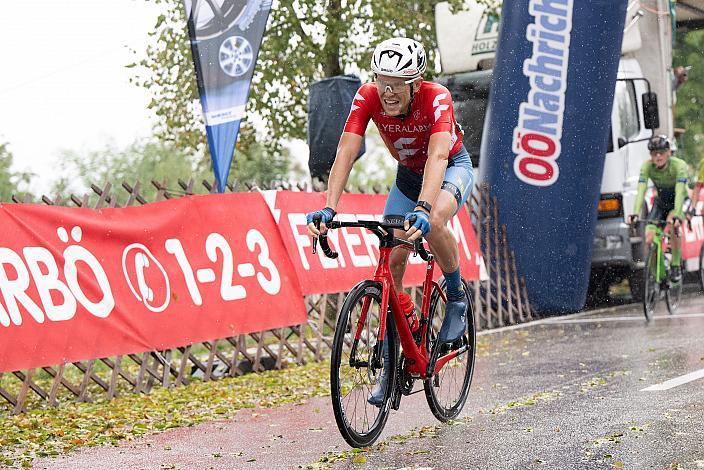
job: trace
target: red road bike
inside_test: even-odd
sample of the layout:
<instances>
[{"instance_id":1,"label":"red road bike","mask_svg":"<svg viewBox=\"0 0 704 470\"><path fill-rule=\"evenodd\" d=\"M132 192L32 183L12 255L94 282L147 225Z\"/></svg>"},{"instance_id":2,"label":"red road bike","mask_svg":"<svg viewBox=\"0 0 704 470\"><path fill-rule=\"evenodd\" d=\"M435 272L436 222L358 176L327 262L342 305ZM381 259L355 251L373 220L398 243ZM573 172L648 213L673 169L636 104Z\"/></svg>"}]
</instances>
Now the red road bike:
<instances>
[{"instance_id":1,"label":"red road bike","mask_svg":"<svg viewBox=\"0 0 704 470\"><path fill-rule=\"evenodd\" d=\"M443 280L439 283L433 280L435 262L432 255L425 249L421 239L412 242L393 236L394 229L404 229L400 223L383 223L375 221L340 222L331 220L326 228L359 227L369 230L379 238L380 258L373 278L358 283L347 295L338 316L331 357L331 394L336 423L344 439L353 447L364 447L373 444L384 428L391 409L398 410L402 396L413 394L415 380L422 380L427 402L434 416L442 422L446 422L458 416L466 402L472 378L475 360L476 338L472 296L465 281L463 285L468 297L467 328L463 337L451 345L437 344L436 339L445 315L446 299ZM394 247L406 249L421 257L427 264L419 318L411 319L405 315L399 303L389 266L389 255ZM384 367L390 367L387 387L381 406L371 405L367 400L372 388L382 377ZM320 235L320 246L327 257L336 258L338 254L331 250L325 235ZM384 364L384 340L388 343L388 364ZM312 247L315 254L317 244L315 239Z\"/></svg>"}]
</instances>

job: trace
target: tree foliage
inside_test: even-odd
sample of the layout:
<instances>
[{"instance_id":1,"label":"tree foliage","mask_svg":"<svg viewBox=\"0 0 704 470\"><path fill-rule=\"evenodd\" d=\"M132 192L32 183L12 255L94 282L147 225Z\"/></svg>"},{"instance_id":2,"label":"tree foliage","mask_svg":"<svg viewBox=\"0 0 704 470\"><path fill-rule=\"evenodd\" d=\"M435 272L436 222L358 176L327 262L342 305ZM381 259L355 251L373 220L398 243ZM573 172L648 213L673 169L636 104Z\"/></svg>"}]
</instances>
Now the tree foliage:
<instances>
[{"instance_id":1,"label":"tree foliage","mask_svg":"<svg viewBox=\"0 0 704 470\"><path fill-rule=\"evenodd\" d=\"M704 154L704 30L698 30L679 35L676 47L673 54L673 65L692 66L688 80L677 92L677 101L675 109L675 126L687 129L680 139L680 150L677 152L691 164L696 166Z\"/></svg>"},{"instance_id":2,"label":"tree foliage","mask_svg":"<svg viewBox=\"0 0 704 470\"><path fill-rule=\"evenodd\" d=\"M6 143L0 143L0 201L4 202L8 202L12 200L14 194L20 198L29 193L22 188L28 187L32 174L25 172L15 172L10 169L13 163L13 156Z\"/></svg>"},{"instance_id":3,"label":"tree foliage","mask_svg":"<svg viewBox=\"0 0 704 470\"><path fill-rule=\"evenodd\" d=\"M151 179L171 188L177 188L177 179L201 178L212 179L209 170L200 165L197 158L176 149L172 144L144 141L137 141L123 148L119 148L109 143L102 149L80 152L73 150L64 150L59 157L58 178L53 186L53 193L65 195L69 192L80 194L89 190L91 184L103 185L106 181L118 186L122 181L133 185L138 181L142 183L143 193L147 200L153 200L157 190L150 183ZM81 175L77 180L75 175Z\"/></svg>"},{"instance_id":4,"label":"tree foliage","mask_svg":"<svg viewBox=\"0 0 704 470\"><path fill-rule=\"evenodd\" d=\"M61 156L58 171L59 177L53 186L53 193L65 195L69 192L80 193L88 191L91 184L101 185L108 181L114 184L119 184L124 181L133 184L139 180L142 184L142 193L149 202L156 196L156 188L149 182L153 180L170 189L178 191L178 179L186 181L192 177L199 185L203 179L213 184L213 177L210 167L205 163L202 154L193 154L176 148L174 144L157 141L137 141L124 148L118 148L110 144L101 149L83 153L72 151L64 151ZM263 147L255 143L249 146L249 153L236 152L235 158L238 163L234 168L233 177L239 181L254 182L258 184L268 183L272 180L283 180L290 170L287 155L270 158ZM80 180L76 181L75 175L80 175Z\"/></svg>"},{"instance_id":5,"label":"tree foliage","mask_svg":"<svg viewBox=\"0 0 704 470\"><path fill-rule=\"evenodd\" d=\"M261 48L247 110L249 115L255 114L267 129L257 139L269 146L277 147L285 139L304 139L306 135L307 100L309 85L319 79L346 73L360 73L365 79L369 77L368 64L374 45L381 40L394 36L410 36L425 44L430 64L435 64L436 48L434 9L439 0L274 0ZM158 135L162 140L173 142L179 149L199 149L204 147L204 134L182 0L158 0L163 6L163 12L157 20L145 58L137 63L135 82L152 92L151 106L158 118ZM464 4L462 0L450 0L451 8L459 9ZM253 141L242 140L238 145L245 146Z\"/></svg>"}]
</instances>

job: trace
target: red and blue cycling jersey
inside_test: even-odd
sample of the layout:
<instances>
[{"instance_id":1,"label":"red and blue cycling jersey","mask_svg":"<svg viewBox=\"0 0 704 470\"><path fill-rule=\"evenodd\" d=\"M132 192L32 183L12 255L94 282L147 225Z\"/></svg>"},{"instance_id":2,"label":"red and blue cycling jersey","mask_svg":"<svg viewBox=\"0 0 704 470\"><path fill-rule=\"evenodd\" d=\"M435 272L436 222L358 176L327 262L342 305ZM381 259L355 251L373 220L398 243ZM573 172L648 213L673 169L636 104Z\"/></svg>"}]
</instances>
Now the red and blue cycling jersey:
<instances>
[{"instance_id":1,"label":"red and blue cycling jersey","mask_svg":"<svg viewBox=\"0 0 704 470\"><path fill-rule=\"evenodd\" d=\"M344 131L358 135L364 136L369 120L373 120L392 156L402 165L419 175L423 174L428 155L428 147L431 134L448 131L451 136L449 155L455 155L462 147L462 132L456 121L450 92L440 84L424 81L415 95L409 114L403 119L386 115L375 83L364 84L358 91L354 99Z\"/></svg>"}]
</instances>

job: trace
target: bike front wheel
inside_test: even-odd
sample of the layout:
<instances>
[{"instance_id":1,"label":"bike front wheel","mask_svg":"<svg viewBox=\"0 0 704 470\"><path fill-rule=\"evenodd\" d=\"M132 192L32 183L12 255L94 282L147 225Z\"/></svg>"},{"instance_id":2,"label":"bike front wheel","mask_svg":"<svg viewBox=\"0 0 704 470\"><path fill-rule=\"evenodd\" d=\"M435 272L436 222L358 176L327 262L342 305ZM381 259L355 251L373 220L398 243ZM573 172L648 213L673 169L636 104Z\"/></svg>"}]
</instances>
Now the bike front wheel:
<instances>
[{"instance_id":1,"label":"bike front wheel","mask_svg":"<svg viewBox=\"0 0 704 470\"><path fill-rule=\"evenodd\" d=\"M657 266L657 249L654 243L649 250L644 271L644 293L643 302L645 318L649 323L652 319L654 311L660 293L660 285L656 276Z\"/></svg>"},{"instance_id":2,"label":"bike front wheel","mask_svg":"<svg viewBox=\"0 0 704 470\"><path fill-rule=\"evenodd\" d=\"M473 298L467 285L463 280L463 285L469 301L466 317L467 323L465 334L461 340L463 351L445 364L436 375L424 382L425 395L429 406L434 416L442 422L446 422L457 417L462 410L467 399L472 379L475 361L476 341L476 328L474 318ZM432 351L436 344L436 339L445 316L445 303L438 288L434 286L431 294L427 340L428 351ZM445 286L442 280L441 289Z\"/></svg>"},{"instance_id":3,"label":"bike front wheel","mask_svg":"<svg viewBox=\"0 0 704 470\"><path fill-rule=\"evenodd\" d=\"M379 329L382 293L380 284L372 281L364 281L353 288L347 296L339 314L332 349L330 381L332 404L337 425L341 434L348 444L357 448L369 446L376 440L382 431L390 411L390 398L395 385L398 344L391 316L387 314L387 329L386 339L389 353L388 364L384 364L382 348L378 346L377 337ZM378 407L369 403L368 398L375 384L382 379L384 368L388 368L389 376L383 403Z\"/></svg>"},{"instance_id":4,"label":"bike front wheel","mask_svg":"<svg viewBox=\"0 0 704 470\"><path fill-rule=\"evenodd\" d=\"M683 277L677 282L673 282L668 279L669 287L666 292L666 302L668 311L670 315L676 314L680 304L682 295L683 285Z\"/></svg>"}]
</instances>

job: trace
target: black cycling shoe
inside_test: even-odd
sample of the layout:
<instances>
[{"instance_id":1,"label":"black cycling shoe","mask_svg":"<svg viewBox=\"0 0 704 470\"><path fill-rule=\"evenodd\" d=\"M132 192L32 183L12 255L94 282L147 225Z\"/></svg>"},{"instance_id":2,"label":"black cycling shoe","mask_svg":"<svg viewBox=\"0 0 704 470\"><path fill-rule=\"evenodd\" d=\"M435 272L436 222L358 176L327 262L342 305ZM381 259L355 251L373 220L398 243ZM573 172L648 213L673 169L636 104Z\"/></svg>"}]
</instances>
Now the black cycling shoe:
<instances>
[{"instance_id":1,"label":"black cycling shoe","mask_svg":"<svg viewBox=\"0 0 704 470\"><path fill-rule=\"evenodd\" d=\"M367 400L369 404L379 407L383 404L384 398L386 394L386 390L388 385L389 373L390 370L389 365L390 359L389 354L388 343L384 341L383 350L383 357L384 359L383 368L378 379Z\"/></svg>"},{"instance_id":2,"label":"black cycling shoe","mask_svg":"<svg viewBox=\"0 0 704 470\"><path fill-rule=\"evenodd\" d=\"M674 283L679 283L682 279L682 274L681 267L679 266L672 266L670 272L670 280Z\"/></svg>"},{"instance_id":3,"label":"black cycling shoe","mask_svg":"<svg viewBox=\"0 0 704 470\"><path fill-rule=\"evenodd\" d=\"M465 294L461 300L453 301L448 301L446 308L446 312L441 329L438 336L438 343L453 343L461 339L465 332L466 328L466 317L468 300Z\"/></svg>"}]
</instances>

